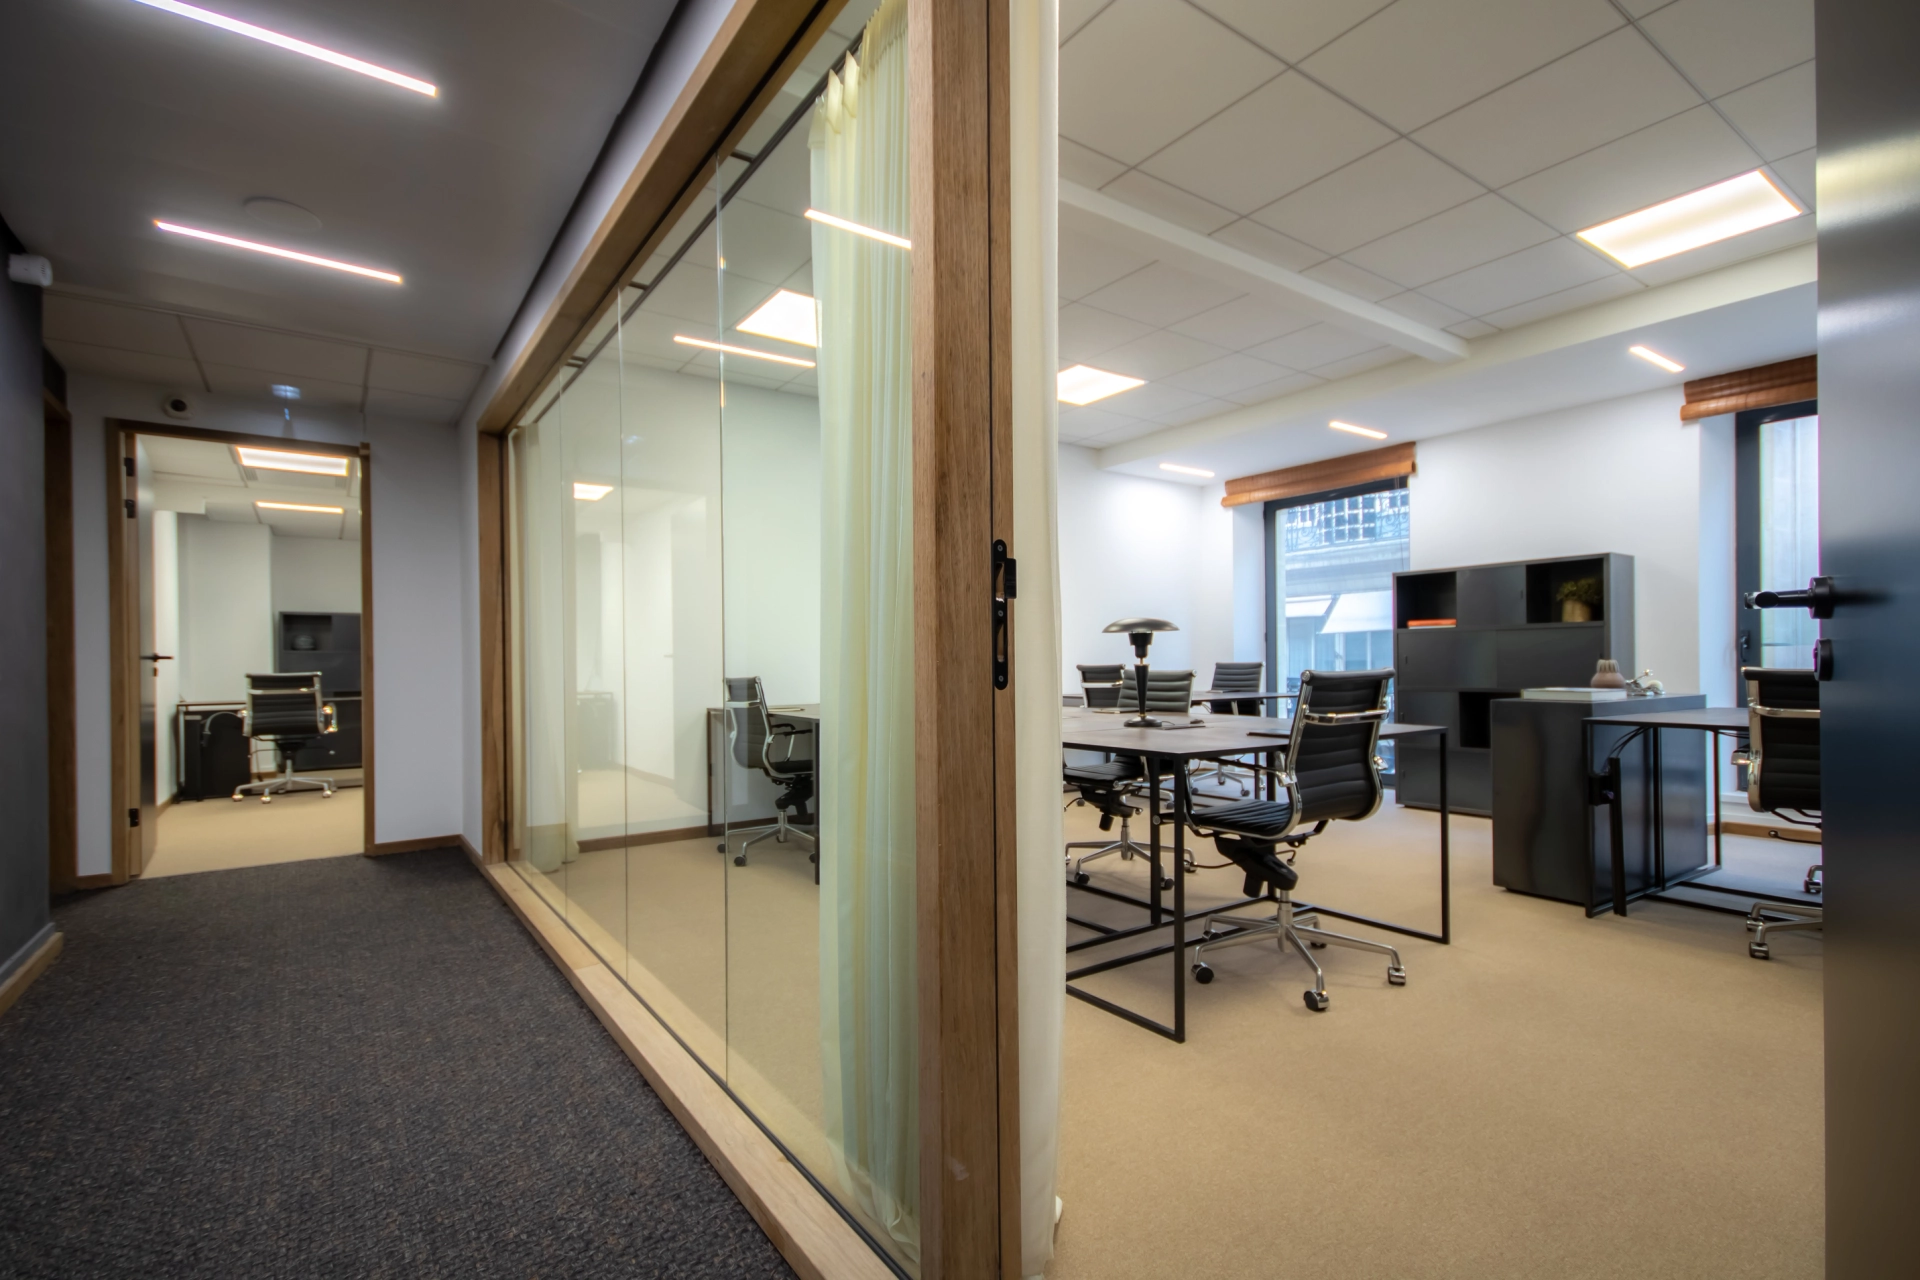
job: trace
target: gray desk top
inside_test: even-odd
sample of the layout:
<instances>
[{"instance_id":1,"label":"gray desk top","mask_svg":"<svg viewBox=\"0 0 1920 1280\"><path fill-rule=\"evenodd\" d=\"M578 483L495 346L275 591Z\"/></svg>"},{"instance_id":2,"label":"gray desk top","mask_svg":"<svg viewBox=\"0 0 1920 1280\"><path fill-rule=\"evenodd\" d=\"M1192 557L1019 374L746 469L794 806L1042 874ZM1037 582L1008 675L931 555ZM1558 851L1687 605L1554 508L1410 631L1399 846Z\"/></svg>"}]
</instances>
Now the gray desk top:
<instances>
[{"instance_id":1,"label":"gray desk top","mask_svg":"<svg viewBox=\"0 0 1920 1280\"><path fill-rule=\"evenodd\" d=\"M1062 713L1062 744L1069 748L1154 756L1171 759L1196 759L1211 756L1282 749L1287 743L1292 721L1270 717L1234 716L1195 717L1198 723L1182 728L1127 728L1123 722L1126 716L1067 708ZM1389 739L1435 733L1440 726L1388 723L1382 725L1382 738ZM1159 717L1177 725L1180 717L1164 713Z\"/></svg>"},{"instance_id":2,"label":"gray desk top","mask_svg":"<svg viewBox=\"0 0 1920 1280\"><path fill-rule=\"evenodd\" d=\"M1193 703L1198 704L1215 701L1232 701L1275 700L1297 698L1297 694L1270 690L1240 691L1210 689L1193 690L1190 696Z\"/></svg>"},{"instance_id":3,"label":"gray desk top","mask_svg":"<svg viewBox=\"0 0 1920 1280\"><path fill-rule=\"evenodd\" d=\"M1636 727L1663 728L1681 728L1724 731L1745 730L1749 727L1749 714L1746 708L1700 708L1696 709L1615 714L1588 717L1593 722Z\"/></svg>"}]
</instances>

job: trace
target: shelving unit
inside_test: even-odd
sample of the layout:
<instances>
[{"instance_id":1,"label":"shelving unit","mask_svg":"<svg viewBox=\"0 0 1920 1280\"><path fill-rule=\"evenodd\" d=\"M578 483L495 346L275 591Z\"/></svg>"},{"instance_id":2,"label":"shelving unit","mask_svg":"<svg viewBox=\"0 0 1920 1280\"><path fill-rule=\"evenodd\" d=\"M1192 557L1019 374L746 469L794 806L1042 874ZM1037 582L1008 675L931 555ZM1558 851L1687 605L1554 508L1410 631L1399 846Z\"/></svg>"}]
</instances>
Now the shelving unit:
<instances>
[{"instance_id":1,"label":"shelving unit","mask_svg":"<svg viewBox=\"0 0 1920 1280\"><path fill-rule=\"evenodd\" d=\"M1491 705L1496 699L1518 697L1522 688L1589 684L1598 660L1612 657L1629 678L1633 673L1633 559L1617 552L1394 574L1395 718L1402 722L1447 725L1450 804L1459 813L1492 814ZM1438 808L1438 747L1408 742L1396 747L1397 798L1403 805ZM1600 591L1587 620L1567 621L1560 595L1565 585L1583 579L1595 579ZM1453 625L1411 625L1450 619Z\"/></svg>"}]
</instances>

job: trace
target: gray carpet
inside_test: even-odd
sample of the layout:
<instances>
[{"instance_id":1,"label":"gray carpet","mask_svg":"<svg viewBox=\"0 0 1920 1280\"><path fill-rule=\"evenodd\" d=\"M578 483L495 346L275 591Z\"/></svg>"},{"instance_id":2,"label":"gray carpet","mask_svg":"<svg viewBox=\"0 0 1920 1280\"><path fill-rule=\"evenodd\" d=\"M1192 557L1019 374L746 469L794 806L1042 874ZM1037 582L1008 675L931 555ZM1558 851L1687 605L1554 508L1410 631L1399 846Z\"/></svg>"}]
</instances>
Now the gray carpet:
<instances>
[{"instance_id":1,"label":"gray carpet","mask_svg":"<svg viewBox=\"0 0 1920 1280\"><path fill-rule=\"evenodd\" d=\"M63 956L0 1021L0 1275L12 1277L767 1277L792 1275L760 1229L570 987L458 851L351 857L182 876L92 893L55 906L66 940Z\"/></svg>"}]
</instances>

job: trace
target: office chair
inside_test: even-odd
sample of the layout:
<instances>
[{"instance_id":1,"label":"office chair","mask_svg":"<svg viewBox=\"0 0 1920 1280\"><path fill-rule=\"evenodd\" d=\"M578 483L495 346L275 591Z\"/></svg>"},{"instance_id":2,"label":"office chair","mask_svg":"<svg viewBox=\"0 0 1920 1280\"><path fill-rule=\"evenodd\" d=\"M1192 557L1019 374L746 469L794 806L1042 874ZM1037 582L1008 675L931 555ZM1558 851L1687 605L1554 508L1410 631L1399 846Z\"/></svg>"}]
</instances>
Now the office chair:
<instances>
[{"instance_id":1,"label":"office chair","mask_svg":"<svg viewBox=\"0 0 1920 1280\"><path fill-rule=\"evenodd\" d=\"M1362 821L1376 813L1383 797L1382 763L1376 755L1392 669L1365 671L1303 672L1283 770L1278 776L1286 797L1275 801L1251 800L1191 813L1188 823L1245 873L1244 890L1247 897L1262 896L1276 905L1273 918L1249 918L1223 914L1209 917L1195 949L1191 972L1198 983L1211 983L1214 973L1201 957L1210 949L1273 936L1283 949L1290 944L1314 969L1314 985L1302 995L1307 1008L1317 1012L1330 1007L1323 971L1309 950L1331 944L1387 955L1389 984L1403 986L1407 978L1397 950L1389 945L1322 930L1311 908L1295 909L1290 896L1299 874L1278 852L1287 845L1287 859L1335 820Z\"/></svg>"},{"instance_id":2,"label":"office chair","mask_svg":"<svg viewBox=\"0 0 1920 1280\"><path fill-rule=\"evenodd\" d=\"M318 787L327 799L335 793L334 779L293 774L296 752L336 730L334 708L322 700L320 672L295 673L248 673L243 731L250 740L269 742L282 759L282 772L274 778L240 784L231 795L235 802L256 791L264 803L269 803L273 795Z\"/></svg>"},{"instance_id":3,"label":"office chair","mask_svg":"<svg viewBox=\"0 0 1920 1280\"><path fill-rule=\"evenodd\" d=\"M1084 864L1116 852L1125 860L1151 853L1131 839L1130 819L1140 811L1127 801L1146 772L1139 757L1111 757L1103 762L1081 765L1069 763L1063 767L1063 780L1076 794L1068 806L1087 803L1100 812L1100 830L1111 831L1116 818L1120 823L1119 839L1071 842L1065 846L1071 876L1076 885L1089 883ZM1086 705L1090 709L1122 710L1125 669L1121 664L1077 664ZM1072 852L1077 849L1095 850L1076 859Z\"/></svg>"},{"instance_id":4,"label":"office chair","mask_svg":"<svg viewBox=\"0 0 1920 1280\"><path fill-rule=\"evenodd\" d=\"M769 838L785 844L790 836L806 843L818 883L818 850L814 835L794 829L794 822L806 827L814 821L806 806L814 795L815 763L810 745L804 758L793 755L799 740L812 737L813 730L793 723L770 718L760 677L725 678L727 715L734 762L742 767L760 772L782 789L775 800L777 820L743 842L733 860L736 866L747 866L747 848ZM728 845L723 837L718 849L724 853Z\"/></svg>"},{"instance_id":5,"label":"office chair","mask_svg":"<svg viewBox=\"0 0 1920 1280\"><path fill-rule=\"evenodd\" d=\"M1259 692L1264 664L1260 662L1216 663L1210 688L1217 690ZM1242 798L1252 794L1248 782L1258 776L1243 762L1231 759L1222 759L1212 763L1212 781L1225 785L1230 779L1238 784ZM1260 700L1212 700L1207 704L1212 713L1259 716L1264 708ZM1197 766L1199 774L1206 772L1206 765Z\"/></svg>"},{"instance_id":6,"label":"office chair","mask_svg":"<svg viewBox=\"0 0 1920 1280\"><path fill-rule=\"evenodd\" d=\"M1177 723L1184 723L1192 718L1191 697L1194 675L1192 671L1175 671L1151 668L1147 677L1146 691L1147 695L1146 710L1148 714L1165 713L1174 715ZM1123 668L1120 705L1130 710L1138 709L1137 677L1134 668Z\"/></svg>"},{"instance_id":7,"label":"office chair","mask_svg":"<svg viewBox=\"0 0 1920 1280\"><path fill-rule=\"evenodd\" d=\"M1821 825L1819 683L1813 670L1744 667L1741 675L1747 686L1749 711L1748 802L1755 811L1773 814L1788 822L1818 829ZM1770 960L1769 934L1823 928L1823 908L1818 905L1756 901L1745 923L1752 933L1748 953L1755 959ZM1820 892L1822 864L1813 865L1802 882L1808 894ZM1789 917L1785 920L1767 920L1768 915Z\"/></svg>"},{"instance_id":8,"label":"office chair","mask_svg":"<svg viewBox=\"0 0 1920 1280\"><path fill-rule=\"evenodd\" d=\"M1121 693L1124 683L1124 667L1120 664L1095 665L1077 664L1083 691L1084 704L1088 709L1119 709Z\"/></svg>"}]
</instances>

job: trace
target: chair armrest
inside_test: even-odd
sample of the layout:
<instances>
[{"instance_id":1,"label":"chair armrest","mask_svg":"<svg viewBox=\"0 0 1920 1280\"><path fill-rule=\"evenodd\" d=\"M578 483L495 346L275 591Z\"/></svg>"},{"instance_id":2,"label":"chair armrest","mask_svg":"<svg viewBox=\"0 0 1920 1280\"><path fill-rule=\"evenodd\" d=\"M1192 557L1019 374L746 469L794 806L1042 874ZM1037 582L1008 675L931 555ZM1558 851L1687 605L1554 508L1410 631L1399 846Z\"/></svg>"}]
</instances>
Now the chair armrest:
<instances>
[{"instance_id":1,"label":"chair armrest","mask_svg":"<svg viewBox=\"0 0 1920 1280\"><path fill-rule=\"evenodd\" d=\"M1302 718L1308 723L1320 725L1336 725L1385 720L1388 714L1387 709L1375 709L1367 711L1338 713L1305 712Z\"/></svg>"}]
</instances>

